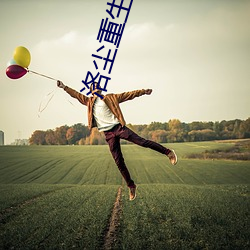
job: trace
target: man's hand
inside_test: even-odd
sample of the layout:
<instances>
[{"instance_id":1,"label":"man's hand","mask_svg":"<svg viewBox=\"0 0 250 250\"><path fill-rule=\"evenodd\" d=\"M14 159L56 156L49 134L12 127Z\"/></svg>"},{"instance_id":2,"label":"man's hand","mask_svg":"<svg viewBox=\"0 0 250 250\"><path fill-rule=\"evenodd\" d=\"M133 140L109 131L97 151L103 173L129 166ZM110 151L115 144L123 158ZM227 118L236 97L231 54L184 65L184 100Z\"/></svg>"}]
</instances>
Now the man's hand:
<instances>
[{"instance_id":1,"label":"man's hand","mask_svg":"<svg viewBox=\"0 0 250 250\"><path fill-rule=\"evenodd\" d=\"M146 89L145 92L145 94L150 95L152 93L152 89Z\"/></svg>"},{"instance_id":2,"label":"man's hand","mask_svg":"<svg viewBox=\"0 0 250 250\"><path fill-rule=\"evenodd\" d=\"M58 80L57 82L57 86L60 88L63 88L64 90L65 86L62 81Z\"/></svg>"}]
</instances>

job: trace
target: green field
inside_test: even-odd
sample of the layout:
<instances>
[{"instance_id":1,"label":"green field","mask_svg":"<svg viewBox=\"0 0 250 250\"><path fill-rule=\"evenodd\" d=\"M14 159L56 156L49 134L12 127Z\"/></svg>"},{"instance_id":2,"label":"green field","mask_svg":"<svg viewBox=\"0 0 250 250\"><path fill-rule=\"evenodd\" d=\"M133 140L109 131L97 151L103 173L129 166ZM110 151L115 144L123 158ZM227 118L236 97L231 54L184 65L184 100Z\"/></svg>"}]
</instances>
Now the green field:
<instances>
[{"instance_id":1,"label":"green field","mask_svg":"<svg viewBox=\"0 0 250 250\"><path fill-rule=\"evenodd\" d=\"M8 146L0 147L0 249L103 249L105 245L105 238L119 187L122 186L122 192L119 217L111 249L250 249L250 161L214 160L204 160L188 159L184 156L190 153L197 153L212 149L230 147L233 143L225 142L198 142L190 143L167 144L167 146L176 150L180 162L175 166L171 166L166 156L150 150L134 145L122 145L125 160L132 176L138 186L138 192L136 200L131 203L128 199L128 191L112 158L107 145L99 146Z\"/></svg>"}]
</instances>

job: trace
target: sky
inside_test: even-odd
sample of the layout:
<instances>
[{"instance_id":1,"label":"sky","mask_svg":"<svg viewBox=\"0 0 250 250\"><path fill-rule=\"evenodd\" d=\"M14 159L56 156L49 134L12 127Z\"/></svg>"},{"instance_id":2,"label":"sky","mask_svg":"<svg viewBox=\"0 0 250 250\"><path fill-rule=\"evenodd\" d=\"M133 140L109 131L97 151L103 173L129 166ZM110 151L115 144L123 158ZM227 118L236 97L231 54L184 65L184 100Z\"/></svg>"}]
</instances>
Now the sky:
<instances>
[{"instance_id":1,"label":"sky","mask_svg":"<svg viewBox=\"0 0 250 250\"><path fill-rule=\"evenodd\" d=\"M171 119L178 119L183 122L202 121L217 121L237 119L246 120L250 115L250 1L240 0L235 1L225 0L134 0L130 11L113 66L111 74L107 75L107 70L103 70L103 63L97 59L99 73L111 78L108 83L106 93L120 93L140 89L153 88L152 93L121 104L121 107L127 123L138 124L149 124L154 121L167 122ZM87 124L87 108L71 97L61 89L57 88L55 81L30 73L17 80L9 79L6 75L7 64L12 57L16 47L23 46L29 50L31 57L29 69L62 81L79 92L84 86L82 82L86 77L88 71L96 74L92 53L106 57L109 48L114 55L115 44L96 40L102 19L111 18L107 12L109 0L39 0L2 0L0 6L0 128L5 134L5 144L9 144L16 139L25 139L30 137L34 131L52 129L64 125L70 126L79 123ZM116 16L117 11L114 7L115 23L123 24L127 11L122 10L119 19ZM124 0L124 7L128 7L131 0ZM104 44L106 49L96 52ZM120 5L120 0L115 1Z\"/></svg>"}]
</instances>

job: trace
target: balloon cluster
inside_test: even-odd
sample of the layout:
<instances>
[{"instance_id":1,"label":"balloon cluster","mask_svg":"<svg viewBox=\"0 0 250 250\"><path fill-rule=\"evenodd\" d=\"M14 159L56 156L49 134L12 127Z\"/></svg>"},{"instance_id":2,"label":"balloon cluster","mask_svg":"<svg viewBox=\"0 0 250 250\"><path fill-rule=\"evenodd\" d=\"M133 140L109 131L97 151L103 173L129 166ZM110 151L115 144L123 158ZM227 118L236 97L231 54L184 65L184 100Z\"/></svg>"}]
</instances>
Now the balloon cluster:
<instances>
[{"instance_id":1,"label":"balloon cluster","mask_svg":"<svg viewBox=\"0 0 250 250\"><path fill-rule=\"evenodd\" d=\"M22 46L20 46L14 49L13 58L9 61L8 66L6 70L6 74L9 78L13 79L17 79L22 77L23 76L28 72L28 68L30 64L31 58L30 51L29 53L28 49Z\"/></svg>"}]
</instances>

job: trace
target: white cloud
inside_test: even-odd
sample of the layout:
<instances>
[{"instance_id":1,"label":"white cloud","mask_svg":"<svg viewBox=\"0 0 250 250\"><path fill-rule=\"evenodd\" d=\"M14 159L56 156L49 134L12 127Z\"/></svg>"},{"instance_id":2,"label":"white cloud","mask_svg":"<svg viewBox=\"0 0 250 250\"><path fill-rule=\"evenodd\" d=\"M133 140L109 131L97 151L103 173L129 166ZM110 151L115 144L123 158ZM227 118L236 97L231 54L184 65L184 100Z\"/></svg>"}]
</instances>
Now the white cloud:
<instances>
[{"instance_id":1,"label":"white cloud","mask_svg":"<svg viewBox=\"0 0 250 250\"><path fill-rule=\"evenodd\" d=\"M86 73L86 71L92 64L91 55L99 46L96 36L82 34L78 31L73 30L53 39L45 39L41 41L32 48L31 49L32 61L30 67L30 69L34 68L43 72L47 72L49 74L60 75L65 78L69 73L68 69L70 69L72 75L77 75L82 78Z\"/></svg>"},{"instance_id":2,"label":"white cloud","mask_svg":"<svg viewBox=\"0 0 250 250\"><path fill-rule=\"evenodd\" d=\"M141 24L135 24L128 27L126 27L126 38L131 39L139 39L144 37L142 36L148 36L152 30L153 30L157 27L153 24L155 23L143 23Z\"/></svg>"},{"instance_id":3,"label":"white cloud","mask_svg":"<svg viewBox=\"0 0 250 250\"><path fill-rule=\"evenodd\" d=\"M62 49L67 50L78 50L79 52L79 47L83 42L84 41L85 43L83 47L84 49L86 45L87 44L88 46L88 43L85 42L88 41L88 37L84 36L85 35L80 35L80 33L76 31L71 31L69 32L64 34L60 37L58 37L54 39L50 39L46 40L46 39L41 41L34 47L34 51L41 53L43 53L48 50L49 51L51 52L56 51L62 51Z\"/></svg>"},{"instance_id":4,"label":"white cloud","mask_svg":"<svg viewBox=\"0 0 250 250\"><path fill-rule=\"evenodd\" d=\"M72 44L76 42L78 38L78 35L76 31L72 31L68 33L67 33L58 40L60 42L58 43L68 44Z\"/></svg>"}]
</instances>

